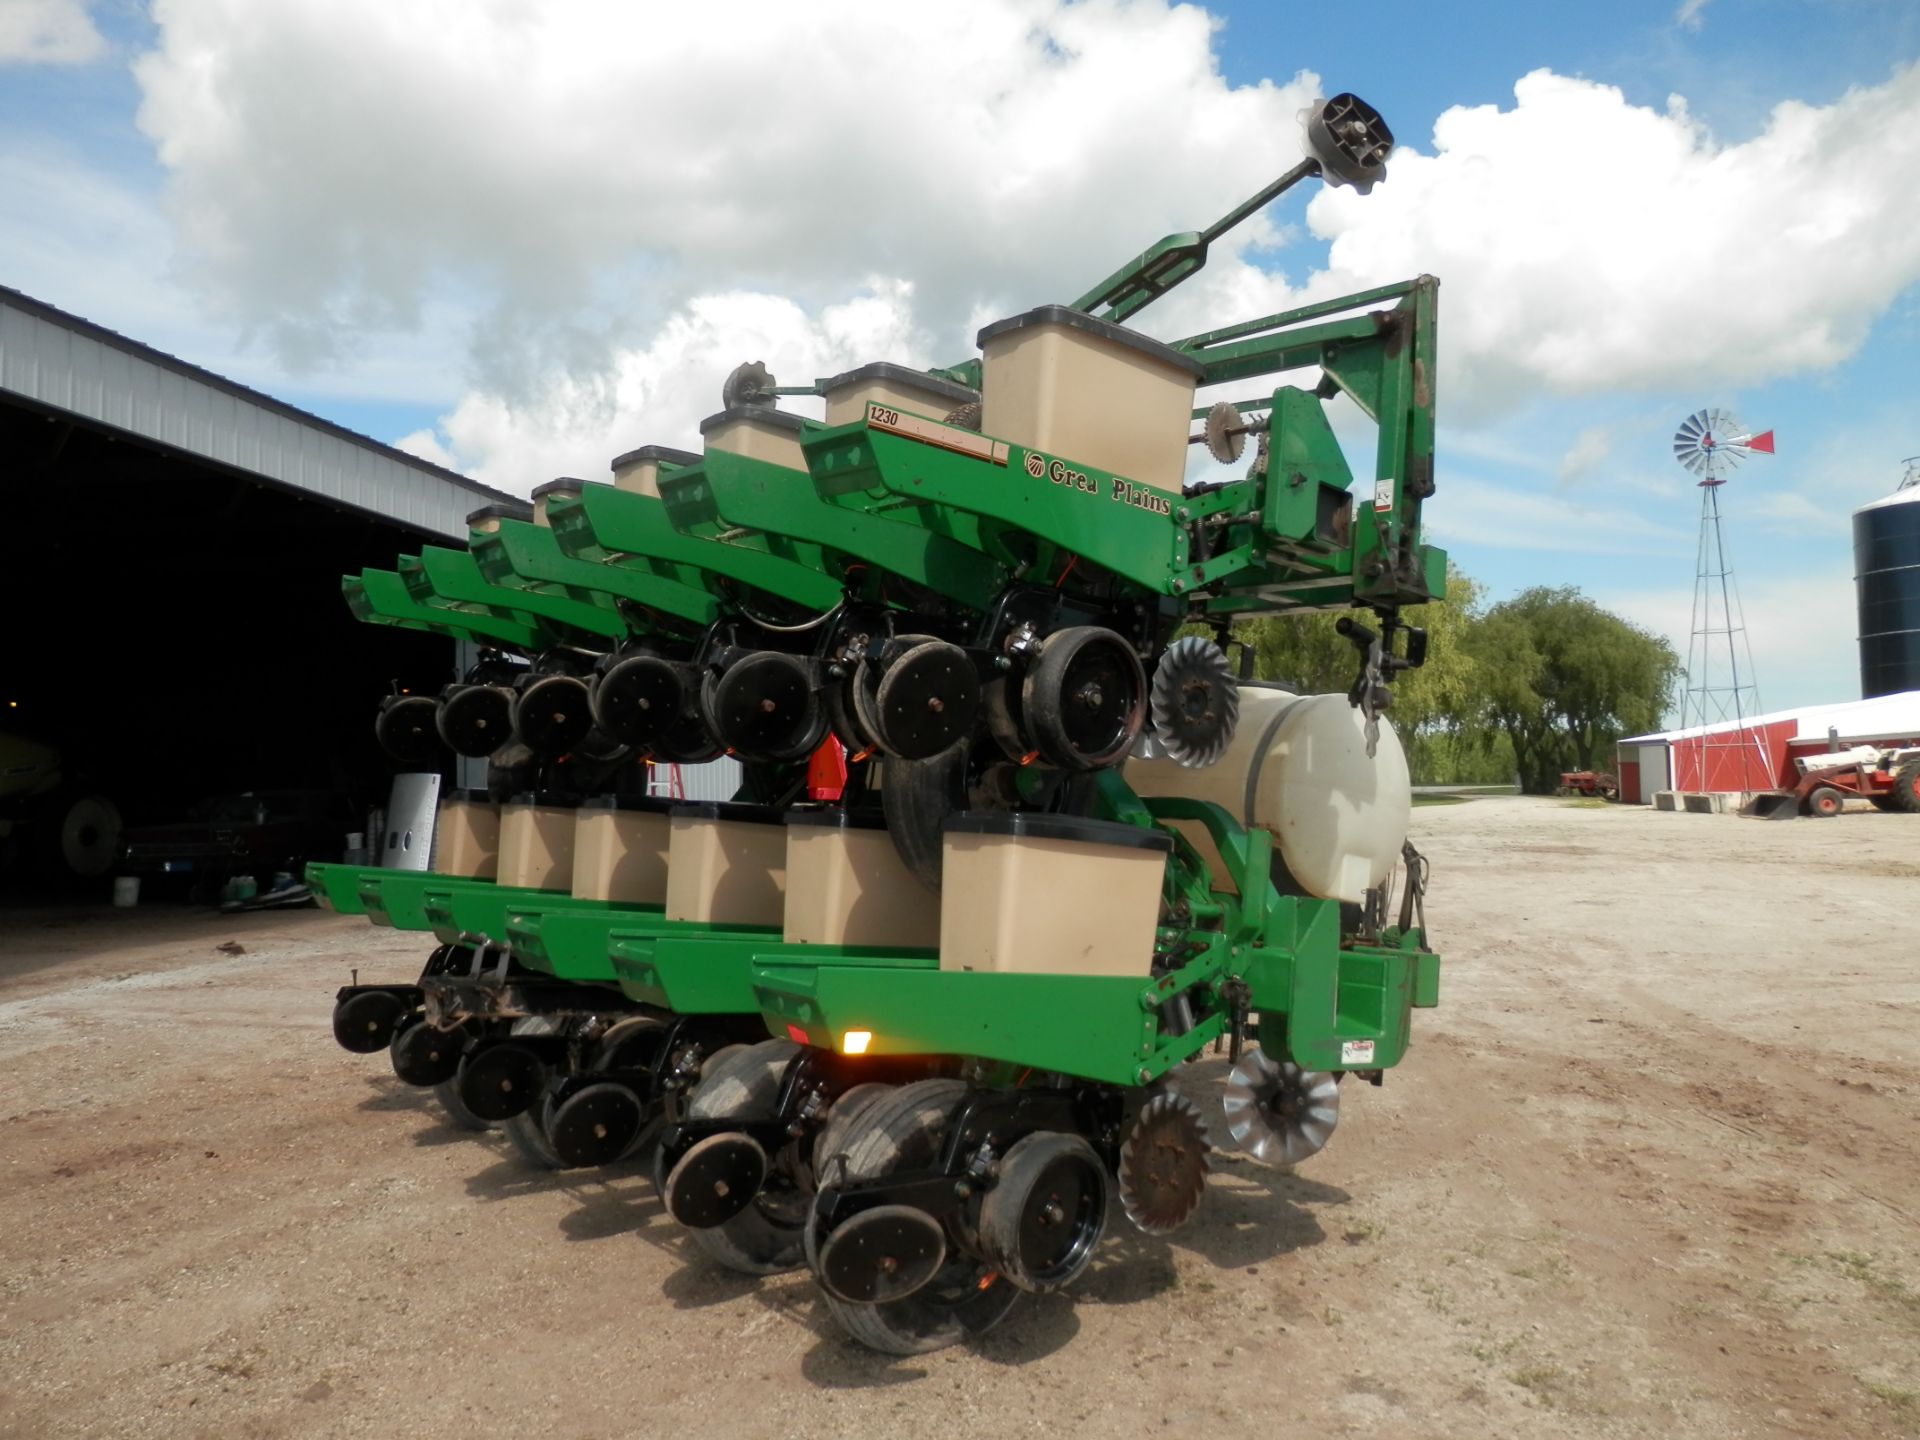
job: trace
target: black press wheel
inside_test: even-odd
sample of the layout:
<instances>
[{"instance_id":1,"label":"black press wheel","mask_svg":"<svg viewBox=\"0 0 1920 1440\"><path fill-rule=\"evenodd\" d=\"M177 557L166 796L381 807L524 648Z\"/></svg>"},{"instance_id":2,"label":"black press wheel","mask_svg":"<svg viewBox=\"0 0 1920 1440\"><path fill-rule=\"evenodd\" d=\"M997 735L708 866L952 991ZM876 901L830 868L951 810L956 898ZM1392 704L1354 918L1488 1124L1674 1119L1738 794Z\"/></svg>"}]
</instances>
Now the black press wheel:
<instances>
[{"instance_id":1,"label":"black press wheel","mask_svg":"<svg viewBox=\"0 0 1920 1440\"><path fill-rule=\"evenodd\" d=\"M654 743L677 722L687 698L681 668L653 654L634 654L619 660L595 678L589 695L590 711L598 728L621 744L644 745Z\"/></svg>"},{"instance_id":2,"label":"black press wheel","mask_svg":"<svg viewBox=\"0 0 1920 1440\"><path fill-rule=\"evenodd\" d=\"M785 761L800 758L816 747L825 730L826 716L815 695L807 663L797 657L777 651L756 651L731 664L708 689L705 701L713 733L727 746L750 758Z\"/></svg>"},{"instance_id":3,"label":"black press wheel","mask_svg":"<svg viewBox=\"0 0 1920 1440\"><path fill-rule=\"evenodd\" d=\"M553 674L534 679L516 695L512 708L512 734L538 756L549 760L565 755L586 738L593 725L588 684L577 676Z\"/></svg>"},{"instance_id":4,"label":"black press wheel","mask_svg":"<svg viewBox=\"0 0 1920 1440\"><path fill-rule=\"evenodd\" d=\"M414 1018L395 1029L388 1048L394 1072L403 1083L427 1089L453 1079L459 1069L466 1038L458 1029L448 1031L438 1029L420 1018Z\"/></svg>"},{"instance_id":5,"label":"black press wheel","mask_svg":"<svg viewBox=\"0 0 1920 1440\"><path fill-rule=\"evenodd\" d=\"M1843 812L1846 798L1843 792L1834 787L1822 785L1817 787L1809 793L1805 802L1806 813L1810 816L1820 818L1830 818Z\"/></svg>"},{"instance_id":6,"label":"black press wheel","mask_svg":"<svg viewBox=\"0 0 1920 1440\"><path fill-rule=\"evenodd\" d=\"M899 1355L925 1354L983 1334L1002 1319L1020 1294L1011 1282L949 1242L944 1262L932 1279L906 1297L875 1304L855 1304L824 1293L828 1308L851 1338L878 1352ZM926 1169L937 1164L951 1118L966 1095L966 1085L959 1080L933 1079L902 1086L872 1102L853 1118L844 1146L844 1180L875 1180L889 1174ZM819 1237L822 1252L832 1238Z\"/></svg>"},{"instance_id":7,"label":"black press wheel","mask_svg":"<svg viewBox=\"0 0 1920 1440\"><path fill-rule=\"evenodd\" d=\"M471 758L484 758L508 742L512 732L512 693L500 686L468 684L449 687L436 706L435 723L439 737L458 754Z\"/></svg>"},{"instance_id":8,"label":"black press wheel","mask_svg":"<svg viewBox=\"0 0 1920 1440\"><path fill-rule=\"evenodd\" d=\"M333 1015L333 1032L338 1045L352 1053L371 1054L389 1047L396 1031L411 1017L409 1005L390 991L365 990L337 1003Z\"/></svg>"},{"instance_id":9,"label":"black press wheel","mask_svg":"<svg viewBox=\"0 0 1920 1440\"><path fill-rule=\"evenodd\" d=\"M430 764L439 758L440 737L437 731L437 704L431 697L404 695L390 698L382 704L375 721L376 738L389 756L403 764L412 765Z\"/></svg>"},{"instance_id":10,"label":"black press wheel","mask_svg":"<svg viewBox=\"0 0 1920 1440\"><path fill-rule=\"evenodd\" d=\"M932 757L971 733L980 708L981 686L972 662L958 646L935 639L916 644L894 659L880 679L872 709L888 753L908 760Z\"/></svg>"},{"instance_id":11,"label":"black press wheel","mask_svg":"<svg viewBox=\"0 0 1920 1440\"><path fill-rule=\"evenodd\" d=\"M1038 1293L1058 1290L1084 1271L1105 1229L1109 1188L1106 1170L1092 1147L1078 1135L1042 1131L1021 1138L1002 1157L996 1184L982 1202L979 1223L980 1247L1006 1277L1022 1289Z\"/></svg>"},{"instance_id":12,"label":"black press wheel","mask_svg":"<svg viewBox=\"0 0 1920 1440\"><path fill-rule=\"evenodd\" d=\"M1034 744L1045 759L1067 770L1095 770L1123 759L1143 728L1147 709L1147 682L1140 658L1123 636L1102 627L1083 626L1056 631L1043 642L1038 660L1026 671L1021 698L1022 715Z\"/></svg>"},{"instance_id":13,"label":"black press wheel","mask_svg":"<svg viewBox=\"0 0 1920 1440\"><path fill-rule=\"evenodd\" d=\"M803 1261L802 1229L807 1201L789 1177L774 1167L750 1202L722 1223L690 1230L697 1249L723 1268L750 1275L768 1275L794 1268ZM687 1119L755 1121L774 1117L783 1074L799 1048L787 1039L772 1039L716 1056L706 1067L687 1104ZM667 1190L686 1180L688 1153L668 1178Z\"/></svg>"}]
</instances>

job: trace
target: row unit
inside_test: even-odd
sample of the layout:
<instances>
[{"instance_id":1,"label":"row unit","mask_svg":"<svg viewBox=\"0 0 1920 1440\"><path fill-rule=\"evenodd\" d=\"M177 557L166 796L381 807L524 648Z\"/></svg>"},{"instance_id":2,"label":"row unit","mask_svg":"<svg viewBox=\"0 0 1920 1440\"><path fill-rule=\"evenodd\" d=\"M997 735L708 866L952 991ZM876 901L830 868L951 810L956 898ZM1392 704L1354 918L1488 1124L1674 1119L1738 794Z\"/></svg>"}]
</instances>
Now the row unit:
<instances>
[{"instance_id":1,"label":"row unit","mask_svg":"<svg viewBox=\"0 0 1920 1440\"><path fill-rule=\"evenodd\" d=\"M943 886L937 900L907 871L878 814L832 808L791 809L607 795L578 805L531 792L495 805L484 792L460 791L443 798L436 823L433 868L438 874L495 880L505 886L569 892L578 899L660 910L667 921L779 930L783 943L892 950L938 949L942 969L1033 974L1148 976L1151 967L1169 836L1135 826L1036 813L963 813L948 818L943 833Z\"/></svg>"}]
</instances>

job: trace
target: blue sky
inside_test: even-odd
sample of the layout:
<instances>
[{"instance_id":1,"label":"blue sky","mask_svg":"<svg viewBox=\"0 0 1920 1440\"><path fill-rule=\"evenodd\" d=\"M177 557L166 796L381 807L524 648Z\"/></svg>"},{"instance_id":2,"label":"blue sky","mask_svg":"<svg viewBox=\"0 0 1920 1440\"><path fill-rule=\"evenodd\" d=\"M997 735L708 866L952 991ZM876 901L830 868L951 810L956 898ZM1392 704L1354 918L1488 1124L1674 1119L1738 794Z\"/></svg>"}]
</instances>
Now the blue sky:
<instances>
[{"instance_id":1,"label":"blue sky","mask_svg":"<svg viewBox=\"0 0 1920 1440\"><path fill-rule=\"evenodd\" d=\"M423 4L9 0L1 23L0 281L374 435L520 489L647 439L686 443L726 364L764 352L790 375L872 357L951 361L980 321L1071 292L1164 230L1204 223L1291 159L1293 115L1310 89L1355 89L1383 110L1408 152L1372 198L1297 190L1167 312L1168 333L1423 268L1442 278L1441 456L1431 530L1497 598L1534 583L1573 584L1685 644L1699 494L1668 454L1675 424L1711 404L1778 433L1779 455L1744 466L1723 498L1765 704L1773 707L1856 695L1847 511L1889 490L1920 443L1910 396L1920 363L1918 87L1920 5L1897 0L1431 5L1213 4L1212 19L1162 6L999 0L944 19L881 6L786 34L783 6L724 25L590 0L547 7Z\"/></svg>"}]
</instances>

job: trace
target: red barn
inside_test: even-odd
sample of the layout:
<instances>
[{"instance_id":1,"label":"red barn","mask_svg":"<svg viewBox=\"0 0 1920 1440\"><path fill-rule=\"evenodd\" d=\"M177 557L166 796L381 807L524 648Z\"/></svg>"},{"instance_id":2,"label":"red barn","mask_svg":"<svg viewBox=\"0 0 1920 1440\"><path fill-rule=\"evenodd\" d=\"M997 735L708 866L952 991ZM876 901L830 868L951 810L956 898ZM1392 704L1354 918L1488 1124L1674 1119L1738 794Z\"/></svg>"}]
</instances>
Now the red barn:
<instances>
[{"instance_id":1,"label":"red barn","mask_svg":"<svg viewBox=\"0 0 1920 1440\"><path fill-rule=\"evenodd\" d=\"M1864 743L1893 747L1920 745L1920 691L1909 691L1873 699L1767 713L1747 719L1744 726L1729 722L1627 738L1617 743L1616 760L1623 803L1650 804L1658 791L1744 793L1789 788L1800 779L1796 758Z\"/></svg>"}]
</instances>

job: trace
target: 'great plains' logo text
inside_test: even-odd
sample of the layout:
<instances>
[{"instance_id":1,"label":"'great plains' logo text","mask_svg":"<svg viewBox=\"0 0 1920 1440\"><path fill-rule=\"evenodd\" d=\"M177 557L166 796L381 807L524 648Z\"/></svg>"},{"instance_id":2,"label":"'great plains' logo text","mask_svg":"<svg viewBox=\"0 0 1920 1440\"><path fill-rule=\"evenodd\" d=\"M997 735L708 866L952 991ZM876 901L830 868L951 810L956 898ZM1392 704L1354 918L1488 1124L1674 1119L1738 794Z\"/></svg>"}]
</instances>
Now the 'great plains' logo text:
<instances>
[{"instance_id":1,"label":"'great plains' logo text","mask_svg":"<svg viewBox=\"0 0 1920 1440\"><path fill-rule=\"evenodd\" d=\"M1114 477L1111 483L1110 499L1161 515L1171 515L1171 499L1165 494L1120 478Z\"/></svg>"},{"instance_id":2,"label":"'great plains' logo text","mask_svg":"<svg viewBox=\"0 0 1920 1440\"><path fill-rule=\"evenodd\" d=\"M1102 486L1095 478L1055 458L1050 458L1038 452L1028 451L1023 462L1027 474L1034 479L1046 478L1053 484L1089 494L1101 493ZM1162 515L1171 515L1171 499L1158 491L1118 477L1109 477L1110 487L1106 492L1110 500Z\"/></svg>"}]
</instances>

